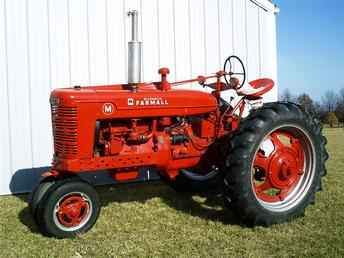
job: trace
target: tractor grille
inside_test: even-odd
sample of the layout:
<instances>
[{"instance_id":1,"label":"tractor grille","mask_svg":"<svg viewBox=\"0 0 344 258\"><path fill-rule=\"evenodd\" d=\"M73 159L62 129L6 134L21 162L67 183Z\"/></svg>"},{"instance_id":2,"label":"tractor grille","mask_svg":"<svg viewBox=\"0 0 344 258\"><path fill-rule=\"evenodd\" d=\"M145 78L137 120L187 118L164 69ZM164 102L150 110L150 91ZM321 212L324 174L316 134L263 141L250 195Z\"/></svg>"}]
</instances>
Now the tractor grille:
<instances>
[{"instance_id":1,"label":"tractor grille","mask_svg":"<svg viewBox=\"0 0 344 258\"><path fill-rule=\"evenodd\" d=\"M59 157L74 155L78 155L78 114L77 107L71 107L61 106L55 103L51 104L52 117L52 121L54 141L54 145L55 155Z\"/></svg>"}]
</instances>

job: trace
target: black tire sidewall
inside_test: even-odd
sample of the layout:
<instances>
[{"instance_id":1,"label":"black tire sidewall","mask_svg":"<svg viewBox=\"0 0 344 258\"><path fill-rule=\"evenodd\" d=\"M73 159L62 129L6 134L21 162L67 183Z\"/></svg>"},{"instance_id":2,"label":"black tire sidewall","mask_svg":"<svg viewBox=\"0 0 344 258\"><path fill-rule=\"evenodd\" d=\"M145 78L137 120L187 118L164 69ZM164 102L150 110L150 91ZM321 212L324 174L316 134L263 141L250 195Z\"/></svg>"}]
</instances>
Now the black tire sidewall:
<instances>
[{"instance_id":1,"label":"black tire sidewall","mask_svg":"<svg viewBox=\"0 0 344 258\"><path fill-rule=\"evenodd\" d=\"M31 213L35 218L36 216L36 211L39 204L45 194L48 190L55 182L53 181L43 181L39 183L30 194L29 197L29 206Z\"/></svg>"},{"instance_id":2,"label":"black tire sidewall","mask_svg":"<svg viewBox=\"0 0 344 258\"><path fill-rule=\"evenodd\" d=\"M254 192L251 179L251 172L250 177L252 198L255 198L256 204L261 208L261 212L269 216L274 216L276 221L272 221L278 223L283 221L292 219L292 218L302 214L304 210L308 205L310 200L316 191L315 189L318 181L320 178L320 174L316 172L319 171L318 166L319 166L318 162L315 162L314 175L307 192L303 198L299 203L290 209L282 212L276 212L269 210L265 209L258 200ZM299 120L297 123L294 119L290 121L286 120L287 121L280 121L274 124L273 130L265 130L265 135L259 139L254 151L252 152L253 154L250 158L250 163L252 164L255 158L255 154L264 138L279 128L287 125L292 127L294 126L299 128L303 130L308 136L314 147L315 154L316 156L315 160L320 160L319 153L315 152L318 146L317 139L318 138L314 136L312 132L303 121Z\"/></svg>"},{"instance_id":3,"label":"black tire sidewall","mask_svg":"<svg viewBox=\"0 0 344 258\"><path fill-rule=\"evenodd\" d=\"M40 222L41 228L46 235L50 236L54 236L59 238L63 238L74 237L80 234L87 232L95 223L99 215L100 211L100 204L97 192L95 190L91 185L85 182L78 180L63 180L58 182L52 187L48 191L40 203L38 209L37 214L37 218ZM55 223L53 218L54 214L55 207L59 199L63 196L72 192L78 192L83 193L88 196L92 205L92 213L87 223L80 228L76 230L72 231L65 231L59 228Z\"/></svg>"},{"instance_id":4,"label":"black tire sidewall","mask_svg":"<svg viewBox=\"0 0 344 258\"><path fill-rule=\"evenodd\" d=\"M247 159L237 164L233 172L229 171L226 174L226 180L230 181L232 175L234 184L231 188L227 196L225 190L225 197L236 200L228 204L242 218L247 225L268 225L287 221L304 214L304 211L308 204L312 202L318 185L320 184L321 173L321 166L320 162L322 161L321 152L317 151L321 149L321 136L318 129L308 115L300 110L296 105L292 105L288 106L292 112L286 112L282 109L283 105L278 103L268 105L266 111L258 110L252 113L248 119L243 121L237 133L232 140L235 141L240 141L240 134L242 139L246 138L242 136L246 133L253 144L240 145L241 156L247 155ZM308 137L314 147L315 161L314 175L307 192L299 202L291 208L282 212L272 211L264 207L257 198L252 185L252 166L257 150L264 139L272 132L284 126L296 127L302 130ZM256 123L264 124L256 127ZM225 169L230 171L230 166ZM229 152L229 160L232 153ZM274 111L270 113L269 108ZM234 138L239 135L238 139ZM252 128L255 128L254 133Z\"/></svg>"}]
</instances>

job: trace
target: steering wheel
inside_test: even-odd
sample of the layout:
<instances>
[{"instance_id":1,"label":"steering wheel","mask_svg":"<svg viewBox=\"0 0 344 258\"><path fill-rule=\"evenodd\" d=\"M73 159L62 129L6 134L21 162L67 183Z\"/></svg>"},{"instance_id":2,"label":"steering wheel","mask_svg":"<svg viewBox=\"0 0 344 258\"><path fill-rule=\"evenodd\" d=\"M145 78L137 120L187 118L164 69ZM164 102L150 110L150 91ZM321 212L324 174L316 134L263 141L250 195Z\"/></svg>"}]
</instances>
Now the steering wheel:
<instances>
[{"instance_id":1,"label":"steering wheel","mask_svg":"<svg viewBox=\"0 0 344 258\"><path fill-rule=\"evenodd\" d=\"M226 83L228 87L232 88L232 82L235 77L232 75L240 75L242 79L241 82L239 79L239 85L235 88L238 89L242 88L246 80L246 73L245 68L243 62L238 56L232 55L227 58L224 64L224 68L223 69L226 74L224 76ZM235 62L236 60L240 65L242 69L241 70L243 71L239 72L235 72L233 71ZM228 71L228 67L229 65L229 69Z\"/></svg>"}]
</instances>

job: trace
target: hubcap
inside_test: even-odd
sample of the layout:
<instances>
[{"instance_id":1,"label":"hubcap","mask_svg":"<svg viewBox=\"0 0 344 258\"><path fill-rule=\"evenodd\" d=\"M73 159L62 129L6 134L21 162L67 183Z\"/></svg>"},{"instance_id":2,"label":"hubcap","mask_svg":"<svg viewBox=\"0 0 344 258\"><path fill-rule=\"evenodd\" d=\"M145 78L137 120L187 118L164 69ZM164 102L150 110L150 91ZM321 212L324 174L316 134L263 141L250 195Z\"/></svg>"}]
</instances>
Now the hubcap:
<instances>
[{"instance_id":1,"label":"hubcap","mask_svg":"<svg viewBox=\"0 0 344 258\"><path fill-rule=\"evenodd\" d=\"M55 207L54 216L54 221L57 226L61 229L65 231L73 231L79 229L86 224L91 216L92 210L92 204L89 197L83 193L77 192L67 194L60 198Z\"/></svg>"},{"instance_id":2,"label":"hubcap","mask_svg":"<svg viewBox=\"0 0 344 258\"><path fill-rule=\"evenodd\" d=\"M314 148L307 133L299 127L282 127L272 131L264 140L256 153L252 170L252 185L257 199L264 207L273 211L283 211L297 205L302 199L307 192L312 181L314 172ZM266 146L271 146L270 150Z\"/></svg>"}]
</instances>

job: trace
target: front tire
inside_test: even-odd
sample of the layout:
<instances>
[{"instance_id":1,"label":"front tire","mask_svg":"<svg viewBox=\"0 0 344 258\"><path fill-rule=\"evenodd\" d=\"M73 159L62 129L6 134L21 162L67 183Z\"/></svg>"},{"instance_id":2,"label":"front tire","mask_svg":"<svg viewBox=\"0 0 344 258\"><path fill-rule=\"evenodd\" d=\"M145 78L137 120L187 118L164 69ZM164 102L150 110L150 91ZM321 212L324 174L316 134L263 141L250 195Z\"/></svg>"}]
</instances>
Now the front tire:
<instances>
[{"instance_id":1,"label":"front tire","mask_svg":"<svg viewBox=\"0 0 344 258\"><path fill-rule=\"evenodd\" d=\"M74 237L88 231L95 223L98 217L100 210L100 204L97 192L95 190L91 185L78 179L65 179L57 182L49 188L44 197L39 203L36 214L36 218L43 233L49 236L54 236L60 238Z\"/></svg>"},{"instance_id":2,"label":"front tire","mask_svg":"<svg viewBox=\"0 0 344 258\"><path fill-rule=\"evenodd\" d=\"M31 213L34 218L36 219L36 211L38 206L40 202L43 198L45 194L48 190L55 182L56 181L52 180L50 181L43 181L39 183L29 195L28 199L29 207Z\"/></svg>"},{"instance_id":3,"label":"front tire","mask_svg":"<svg viewBox=\"0 0 344 258\"><path fill-rule=\"evenodd\" d=\"M229 147L226 151L225 163L222 169L225 176L223 185L225 201L241 220L249 226L262 225L268 226L272 224L281 223L303 215L306 207L315 200L315 192L321 189L321 177L326 174L325 163L328 157L325 147L326 139L322 136L320 123L310 115L301 110L299 106L291 103L268 103L262 108L251 113L249 117L242 121L238 129L229 139Z\"/></svg>"}]
</instances>

